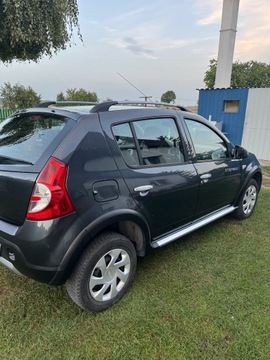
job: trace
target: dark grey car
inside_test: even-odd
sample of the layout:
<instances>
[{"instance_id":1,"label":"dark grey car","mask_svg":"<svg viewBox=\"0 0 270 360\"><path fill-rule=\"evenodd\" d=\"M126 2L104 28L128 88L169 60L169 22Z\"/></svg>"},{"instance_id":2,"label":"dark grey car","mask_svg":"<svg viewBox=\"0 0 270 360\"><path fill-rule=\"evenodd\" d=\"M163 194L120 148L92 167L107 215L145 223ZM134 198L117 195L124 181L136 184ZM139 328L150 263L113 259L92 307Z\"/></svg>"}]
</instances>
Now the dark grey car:
<instances>
[{"instance_id":1,"label":"dark grey car","mask_svg":"<svg viewBox=\"0 0 270 360\"><path fill-rule=\"evenodd\" d=\"M137 256L144 256L149 249L162 246L221 217L231 213L241 219L248 218L254 211L262 180L260 165L255 156L239 146L234 145L208 121L180 107L163 104L120 104L115 101L93 105L66 108L44 104L39 107L18 112L0 123L0 262L15 272L52 285L66 284L68 295L85 310L98 311L104 310L121 298L128 289L135 275Z\"/></svg>"}]
</instances>

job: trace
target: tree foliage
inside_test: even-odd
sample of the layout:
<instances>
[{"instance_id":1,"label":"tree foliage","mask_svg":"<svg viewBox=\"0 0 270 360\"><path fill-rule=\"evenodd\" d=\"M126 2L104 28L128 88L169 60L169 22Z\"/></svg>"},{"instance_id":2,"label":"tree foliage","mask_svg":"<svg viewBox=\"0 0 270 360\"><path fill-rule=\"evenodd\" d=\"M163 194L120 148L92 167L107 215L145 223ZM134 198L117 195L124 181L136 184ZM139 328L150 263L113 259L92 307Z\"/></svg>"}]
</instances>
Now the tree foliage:
<instances>
[{"instance_id":1,"label":"tree foliage","mask_svg":"<svg viewBox=\"0 0 270 360\"><path fill-rule=\"evenodd\" d=\"M37 106L41 101L41 96L39 95L29 86L26 88L18 83L13 86L9 83L5 83L3 87L1 87L0 92L0 97L2 102L2 106L5 108L14 110L27 108Z\"/></svg>"},{"instance_id":2,"label":"tree foliage","mask_svg":"<svg viewBox=\"0 0 270 360\"><path fill-rule=\"evenodd\" d=\"M57 101L83 101L94 102L98 102L98 98L96 93L94 92L90 92L82 88L78 89L74 88L70 88L66 90L66 93L65 96L62 92L57 95Z\"/></svg>"},{"instance_id":3,"label":"tree foliage","mask_svg":"<svg viewBox=\"0 0 270 360\"><path fill-rule=\"evenodd\" d=\"M235 88L241 87L248 88L261 88L270 87L270 64L255 61L241 62L238 61L233 64L232 68L231 83L230 87ZM217 60L211 58L209 68L205 73L204 81L207 88L213 89L215 85L215 81L217 64Z\"/></svg>"},{"instance_id":4,"label":"tree foliage","mask_svg":"<svg viewBox=\"0 0 270 360\"><path fill-rule=\"evenodd\" d=\"M75 27L80 39L82 39L79 29L78 20L78 8L76 0L59 0L55 1L43 0L0 0L0 22L1 26L0 37L0 61L8 63L15 59L21 61L30 60L38 61L44 55L52 56L53 53L65 49L70 42Z\"/></svg>"},{"instance_id":5,"label":"tree foliage","mask_svg":"<svg viewBox=\"0 0 270 360\"><path fill-rule=\"evenodd\" d=\"M166 92L161 96L161 102L170 103L175 101L176 99L176 95L174 91L170 90Z\"/></svg>"}]
</instances>

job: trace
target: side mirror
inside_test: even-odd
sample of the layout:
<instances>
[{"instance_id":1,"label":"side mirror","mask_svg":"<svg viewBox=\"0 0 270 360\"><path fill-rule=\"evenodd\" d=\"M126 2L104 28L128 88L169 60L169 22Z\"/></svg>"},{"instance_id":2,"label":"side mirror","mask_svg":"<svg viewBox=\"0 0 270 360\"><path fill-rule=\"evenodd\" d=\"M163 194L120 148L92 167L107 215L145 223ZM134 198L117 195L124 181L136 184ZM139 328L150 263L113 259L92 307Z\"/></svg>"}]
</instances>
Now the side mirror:
<instances>
[{"instance_id":1,"label":"side mirror","mask_svg":"<svg viewBox=\"0 0 270 360\"><path fill-rule=\"evenodd\" d=\"M237 144L233 150L233 157L237 159L242 159L247 157L248 155L248 151L244 148L238 145Z\"/></svg>"}]
</instances>

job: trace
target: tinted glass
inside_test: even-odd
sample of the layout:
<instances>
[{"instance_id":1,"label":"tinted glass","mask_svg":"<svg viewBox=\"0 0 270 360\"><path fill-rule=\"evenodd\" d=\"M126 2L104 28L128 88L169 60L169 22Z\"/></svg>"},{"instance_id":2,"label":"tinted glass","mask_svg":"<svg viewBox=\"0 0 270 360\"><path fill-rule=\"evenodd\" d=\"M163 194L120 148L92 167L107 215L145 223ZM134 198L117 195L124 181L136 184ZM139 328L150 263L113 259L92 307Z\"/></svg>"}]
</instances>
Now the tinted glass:
<instances>
[{"instance_id":1,"label":"tinted glass","mask_svg":"<svg viewBox=\"0 0 270 360\"><path fill-rule=\"evenodd\" d=\"M113 132L118 146L125 161L128 165L134 166L139 165L139 161L134 139L131 132L130 125L127 123L124 124L113 126Z\"/></svg>"},{"instance_id":2,"label":"tinted glass","mask_svg":"<svg viewBox=\"0 0 270 360\"><path fill-rule=\"evenodd\" d=\"M198 122L186 118L186 123L188 127L194 146L197 158L200 161L205 160L209 161L210 160L215 160L222 159L228 157L227 147L225 143L220 136L207 126Z\"/></svg>"},{"instance_id":3,"label":"tinted glass","mask_svg":"<svg viewBox=\"0 0 270 360\"><path fill-rule=\"evenodd\" d=\"M64 127L66 120L63 118L57 117L50 115L32 115L26 114L8 118L0 123L0 163L5 164L34 164L57 135Z\"/></svg>"},{"instance_id":4,"label":"tinted glass","mask_svg":"<svg viewBox=\"0 0 270 360\"><path fill-rule=\"evenodd\" d=\"M163 119L152 119L135 122L133 123L140 147L142 159L144 165L169 164L180 163L185 161L181 147L181 143L179 134L174 120L169 118Z\"/></svg>"},{"instance_id":5,"label":"tinted glass","mask_svg":"<svg viewBox=\"0 0 270 360\"><path fill-rule=\"evenodd\" d=\"M113 131L114 135L123 157L127 164L132 166L141 165L151 166L151 165L180 163L184 162L184 157L181 145L180 137L174 120L169 118L153 119L137 121L114 126ZM133 127L136 137L136 141L135 140L132 133L131 127ZM137 140L138 148L136 144Z\"/></svg>"}]
</instances>

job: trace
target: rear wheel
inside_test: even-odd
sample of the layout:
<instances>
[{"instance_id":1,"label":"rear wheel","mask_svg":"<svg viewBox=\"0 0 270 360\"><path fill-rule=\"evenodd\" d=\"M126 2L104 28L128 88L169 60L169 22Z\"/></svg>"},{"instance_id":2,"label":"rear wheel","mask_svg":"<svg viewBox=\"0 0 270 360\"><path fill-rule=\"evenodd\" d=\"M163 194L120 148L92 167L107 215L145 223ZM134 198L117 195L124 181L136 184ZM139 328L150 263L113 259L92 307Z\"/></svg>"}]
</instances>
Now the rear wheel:
<instances>
[{"instance_id":1,"label":"rear wheel","mask_svg":"<svg viewBox=\"0 0 270 360\"><path fill-rule=\"evenodd\" d=\"M104 310L108 308L116 302L126 293L132 282L136 272L137 258L135 247L129 239L122 235L114 232L108 232L100 235L85 249L72 274L66 283L66 288L69 295L75 303L85 310L95 312Z\"/></svg>"},{"instance_id":2,"label":"rear wheel","mask_svg":"<svg viewBox=\"0 0 270 360\"><path fill-rule=\"evenodd\" d=\"M241 219L245 219L251 216L254 211L256 205L258 194L258 186L257 182L253 179L252 178L249 182L238 203L238 207L233 214L236 218Z\"/></svg>"}]
</instances>

